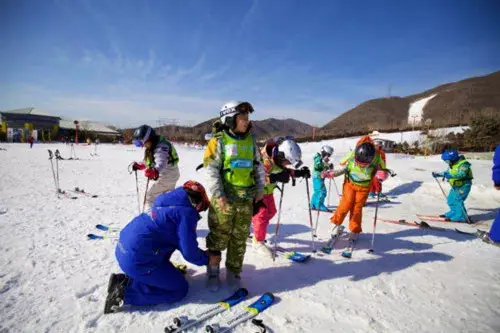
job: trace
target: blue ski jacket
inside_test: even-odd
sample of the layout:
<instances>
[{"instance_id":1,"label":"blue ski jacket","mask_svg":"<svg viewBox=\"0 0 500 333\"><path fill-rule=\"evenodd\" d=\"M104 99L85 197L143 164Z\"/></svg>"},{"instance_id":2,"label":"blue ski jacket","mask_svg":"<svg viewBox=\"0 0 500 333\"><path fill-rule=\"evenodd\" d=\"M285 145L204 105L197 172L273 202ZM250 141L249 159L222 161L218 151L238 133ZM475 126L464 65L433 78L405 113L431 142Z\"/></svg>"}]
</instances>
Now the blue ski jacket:
<instances>
[{"instance_id":1,"label":"blue ski jacket","mask_svg":"<svg viewBox=\"0 0 500 333\"><path fill-rule=\"evenodd\" d=\"M184 189L180 187L172 191L158 196L155 201L150 216L143 213L136 217L121 230L115 253L121 268L129 274L145 274L162 265L162 261L169 260L174 250L179 250L183 256L188 262L200 266L208 264L208 257L205 252L198 248L196 229L200 216L191 203Z\"/></svg>"}]
</instances>

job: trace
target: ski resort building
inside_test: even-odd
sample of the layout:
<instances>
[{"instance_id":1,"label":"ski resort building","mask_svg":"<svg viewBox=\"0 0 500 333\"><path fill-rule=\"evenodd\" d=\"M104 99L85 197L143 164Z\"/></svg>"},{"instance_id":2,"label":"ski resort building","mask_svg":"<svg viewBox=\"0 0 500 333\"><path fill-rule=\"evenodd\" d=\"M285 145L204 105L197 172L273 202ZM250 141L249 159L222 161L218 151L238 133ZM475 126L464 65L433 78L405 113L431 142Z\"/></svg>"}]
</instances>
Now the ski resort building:
<instances>
[{"instance_id":1,"label":"ski resort building","mask_svg":"<svg viewBox=\"0 0 500 333\"><path fill-rule=\"evenodd\" d=\"M24 108L5 111L0 111L1 119L0 140L4 140L10 142L25 142L28 137L32 136L36 140L49 141L55 138L58 131L60 117L51 115L35 108Z\"/></svg>"}]
</instances>

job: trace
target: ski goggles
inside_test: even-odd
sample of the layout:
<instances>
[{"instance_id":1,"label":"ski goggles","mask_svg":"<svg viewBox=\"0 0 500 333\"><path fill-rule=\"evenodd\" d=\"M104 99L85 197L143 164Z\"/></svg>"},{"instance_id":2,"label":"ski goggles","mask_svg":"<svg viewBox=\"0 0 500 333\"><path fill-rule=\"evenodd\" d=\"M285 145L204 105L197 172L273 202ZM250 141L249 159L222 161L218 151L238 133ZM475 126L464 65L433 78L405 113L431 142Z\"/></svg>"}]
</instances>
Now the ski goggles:
<instances>
[{"instance_id":1,"label":"ski goggles","mask_svg":"<svg viewBox=\"0 0 500 333\"><path fill-rule=\"evenodd\" d=\"M249 114L254 112L254 110L250 103L246 102L244 102L234 107L221 111L220 115L221 117L223 116L235 114Z\"/></svg>"},{"instance_id":2,"label":"ski goggles","mask_svg":"<svg viewBox=\"0 0 500 333\"><path fill-rule=\"evenodd\" d=\"M134 139L133 142L136 147L143 147L144 145L143 141L141 140Z\"/></svg>"},{"instance_id":3,"label":"ski goggles","mask_svg":"<svg viewBox=\"0 0 500 333\"><path fill-rule=\"evenodd\" d=\"M291 140L295 141L295 140L294 136L278 136L274 138L274 141L278 143L280 143L287 140Z\"/></svg>"}]
</instances>

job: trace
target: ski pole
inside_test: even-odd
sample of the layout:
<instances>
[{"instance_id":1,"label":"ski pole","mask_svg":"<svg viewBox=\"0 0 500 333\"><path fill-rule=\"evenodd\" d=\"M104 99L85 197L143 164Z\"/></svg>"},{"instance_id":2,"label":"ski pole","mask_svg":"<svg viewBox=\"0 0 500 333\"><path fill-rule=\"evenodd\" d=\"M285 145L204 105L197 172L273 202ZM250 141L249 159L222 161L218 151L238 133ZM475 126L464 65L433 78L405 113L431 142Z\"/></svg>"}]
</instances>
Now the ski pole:
<instances>
[{"instance_id":1,"label":"ski pole","mask_svg":"<svg viewBox=\"0 0 500 333\"><path fill-rule=\"evenodd\" d=\"M138 211L139 215L141 213L140 204L140 199L138 183L138 179L137 170L135 170L135 174L136 188L137 199L138 207Z\"/></svg>"},{"instance_id":2,"label":"ski pole","mask_svg":"<svg viewBox=\"0 0 500 333\"><path fill-rule=\"evenodd\" d=\"M60 191L60 187L59 174L59 169L58 165L59 157L58 159L56 155L56 167L57 183L58 191Z\"/></svg>"},{"instance_id":3,"label":"ski pole","mask_svg":"<svg viewBox=\"0 0 500 333\"><path fill-rule=\"evenodd\" d=\"M59 192L56 177L54 169L53 160L52 162L53 156L52 151L50 150L48 150L50 163L51 163L51 167L53 175L54 183L56 188L56 192L59 198Z\"/></svg>"},{"instance_id":4,"label":"ski pole","mask_svg":"<svg viewBox=\"0 0 500 333\"><path fill-rule=\"evenodd\" d=\"M340 202L341 199L341 195L337 186L336 182L334 178L330 178L333 180L334 185L336 189L337 194Z\"/></svg>"},{"instance_id":5,"label":"ski pole","mask_svg":"<svg viewBox=\"0 0 500 333\"><path fill-rule=\"evenodd\" d=\"M374 251L374 244L376 227L378 211L380 195L381 191L377 193L377 198L375 212L373 224L373 231L372 236L371 247L368 251L368 253L373 253Z\"/></svg>"},{"instance_id":6,"label":"ski pole","mask_svg":"<svg viewBox=\"0 0 500 333\"><path fill-rule=\"evenodd\" d=\"M331 204L330 205L330 200L331 188L332 178L329 179L328 194L328 208L330 208Z\"/></svg>"},{"instance_id":7,"label":"ski pole","mask_svg":"<svg viewBox=\"0 0 500 333\"><path fill-rule=\"evenodd\" d=\"M284 183L282 183L282 186L280 190L281 194L280 193L280 198L278 211L277 222L275 232L274 240L273 257L273 262L274 262L276 258L278 239L278 235L280 222L282 206L284 190Z\"/></svg>"},{"instance_id":8,"label":"ski pole","mask_svg":"<svg viewBox=\"0 0 500 333\"><path fill-rule=\"evenodd\" d=\"M442 193L445 199L446 200L447 200L447 196L442 186L437 178L434 178L436 181L441 190Z\"/></svg>"},{"instance_id":9,"label":"ski pole","mask_svg":"<svg viewBox=\"0 0 500 333\"><path fill-rule=\"evenodd\" d=\"M319 222L320 212L318 208L317 214L316 221L314 229L313 237L317 237L317 230Z\"/></svg>"},{"instance_id":10,"label":"ski pole","mask_svg":"<svg viewBox=\"0 0 500 333\"><path fill-rule=\"evenodd\" d=\"M312 211L310 205L310 197L309 182L309 178L306 178L306 182L307 198L307 203L309 215L309 219L311 231L311 235L312 239L311 241L312 253L314 253L316 252L315 248L314 235L313 223L312 216Z\"/></svg>"},{"instance_id":11,"label":"ski pole","mask_svg":"<svg viewBox=\"0 0 500 333\"><path fill-rule=\"evenodd\" d=\"M146 183L146 187L144 195L143 206L142 213L144 213L145 207L147 196L147 195L149 184L150 179L148 178Z\"/></svg>"}]
</instances>

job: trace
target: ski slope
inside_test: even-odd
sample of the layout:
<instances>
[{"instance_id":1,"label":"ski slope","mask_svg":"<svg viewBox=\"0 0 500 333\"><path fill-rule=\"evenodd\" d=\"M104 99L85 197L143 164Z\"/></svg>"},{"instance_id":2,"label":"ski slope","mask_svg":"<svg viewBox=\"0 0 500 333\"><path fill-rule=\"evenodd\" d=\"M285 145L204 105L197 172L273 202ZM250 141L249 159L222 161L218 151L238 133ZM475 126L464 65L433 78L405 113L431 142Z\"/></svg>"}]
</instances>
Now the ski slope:
<instances>
[{"instance_id":1,"label":"ski slope","mask_svg":"<svg viewBox=\"0 0 500 333\"><path fill-rule=\"evenodd\" d=\"M135 178L126 171L130 161L142 159L142 151L132 146L102 145L97 148L99 156L91 157L94 147L78 146L76 152L80 160L59 162L61 189L73 189L76 185L99 198L57 199L47 149L59 149L63 157L69 156L69 147L61 144L37 144L30 150L28 144L4 144L0 156L0 254L0 332L162 332L175 316L192 314L230 294L227 288L213 294L205 289L204 268L188 264L190 291L186 299L178 304L136 308L132 311L103 316L103 309L109 274L119 271L114 255L114 241L90 241L85 237L89 232L103 234L93 227L99 223L123 227L137 212ZM258 317L274 332L500 332L500 249L459 233L430 231L378 222L374 254L368 254L375 206L370 202L364 210L363 233L351 260L339 256L347 241L341 240L332 255L316 255L305 265L282 260L274 262L259 257L248 248L242 276L251 295L244 304L248 304L264 292L271 291L276 295L277 302ZM416 213L442 213L448 208L430 171L445 169L438 155L427 158L388 154L388 166L398 174L384 183L384 192L394 196L393 203L381 204L378 214L381 218L414 220ZM298 181L295 187L286 184L279 239L282 247L308 252L312 249L305 181ZM500 205L500 195L491 184L491 161L473 161L474 183L467 205L474 220L479 221L475 227L460 225L465 230L488 229ZM180 184L189 179L204 181L204 173L195 171L204 151L178 145L181 174ZM327 141L336 148L335 162L354 146L355 138ZM331 227L328 214L321 214L319 221L317 246L326 241ZM311 165L313 154L326 142L301 144L305 163ZM208 227L205 213L199 223L198 232L200 246L204 249ZM255 332L254 328L248 322L237 327L233 332ZM331 205L337 204L338 199L332 183ZM268 238L272 238L276 217L268 230ZM141 174L139 187L144 190L145 179ZM189 331L202 332L203 325ZM220 315L206 324L222 320ZM176 252L173 259L183 261Z\"/></svg>"},{"instance_id":2,"label":"ski slope","mask_svg":"<svg viewBox=\"0 0 500 333\"><path fill-rule=\"evenodd\" d=\"M434 94L427 97L423 98L422 98L410 104L410 105L408 113L408 123L411 124L419 124L423 119L423 110L426 104L438 94Z\"/></svg>"}]
</instances>

